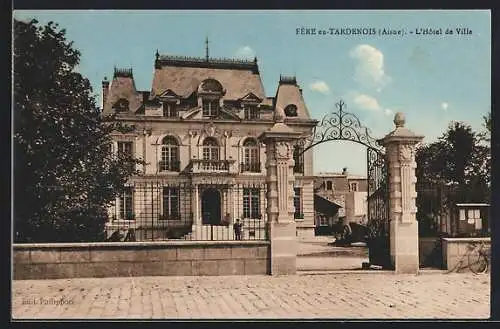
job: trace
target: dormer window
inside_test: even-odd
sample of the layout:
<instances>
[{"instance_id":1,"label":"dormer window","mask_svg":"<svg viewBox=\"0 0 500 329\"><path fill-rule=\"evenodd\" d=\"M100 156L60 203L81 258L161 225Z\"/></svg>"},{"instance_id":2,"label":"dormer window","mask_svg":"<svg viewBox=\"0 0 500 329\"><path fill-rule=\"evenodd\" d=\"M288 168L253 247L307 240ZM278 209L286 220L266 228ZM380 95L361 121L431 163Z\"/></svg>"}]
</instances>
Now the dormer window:
<instances>
[{"instance_id":1,"label":"dormer window","mask_svg":"<svg viewBox=\"0 0 500 329\"><path fill-rule=\"evenodd\" d=\"M286 116L287 117L296 117L298 116L297 111L297 106L292 104L285 107L284 112Z\"/></svg>"},{"instance_id":2,"label":"dormer window","mask_svg":"<svg viewBox=\"0 0 500 329\"><path fill-rule=\"evenodd\" d=\"M113 105L113 109L117 112L127 112L129 109L129 103L127 99L121 98Z\"/></svg>"},{"instance_id":3,"label":"dormer window","mask_svg":"<svg viewBox=\"0 0 500 329\"><path fill-rule=\"evenodd\" d=\"M213 100L205 99L202 101L203 105L203 117L212 118L217 116L218 115L219 107L219 101L217 100Z\"/></svg>"},{"instance_id":4,"label":"dormer window","mask_svg":"<svg viewBox=\"0 0 500 329\"><path fill-rule=\"evenodd\" d=\"M163 116L166 117L177 117L177 111L176 104L173 102L164 102L163 105Z\"/></svg>"},{"instance_id":5,"label":"dormer window","mask_svg":"<svg viewBox=\"0 0 500 329\"><path fill-rule=\"evenodd\" d=\"M256 106L252 105L249 105L245 107L244 112L244 116L245 120L249 120L258 119L259 116L258 109Z\"/></svg>"},{"instance_id":6,"label":"dormer window","mask_svg":"<svg viewBox=\"0 0 500 329\"><path fill-rule=\"evenodd\" d=\"M219 81L212 79L205 79L200 85L198 89L198 95L200 98L202 103L203 115L204 118L213 118L219 116L220 100L224 95L225 91Z\"/></svg>"}]
</instances>

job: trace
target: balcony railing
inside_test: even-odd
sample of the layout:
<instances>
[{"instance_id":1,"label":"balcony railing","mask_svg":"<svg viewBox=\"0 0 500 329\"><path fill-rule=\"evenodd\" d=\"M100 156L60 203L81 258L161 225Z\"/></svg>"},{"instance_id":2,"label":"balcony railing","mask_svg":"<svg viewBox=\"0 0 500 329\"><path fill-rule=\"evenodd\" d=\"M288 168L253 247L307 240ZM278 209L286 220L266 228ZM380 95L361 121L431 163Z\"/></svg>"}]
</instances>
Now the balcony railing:
<instances>
[{"instance_id":1,"label":"balcony railing","mask_svg":"<svg viewBox=\"0 0 500 329\"><path fill-rule=\"evenodd\" d=\"M180 161L159 161L159 171L169 171L176 172L180 171Z\"/></svg>"},{"instance_id":2,"label":"balcony railing","mask_svg":"<svg viewBox=\"0 0 500 329\"><path fill-rule=\"evenodd\" d=\"M212 173L214 172L229 173L230 171L231 165L235 160L213 160L195 159L191 159L191 172L196 173L204 173L208 172Z\"/></svg>"},{"instance_id":3,"label":"balcony railing","mask_svg":"<svg viewBox=\"0 0 500 329\"><path fill-rule=\"evenodd\" d=\"M240 171L243 172L261 172L261 166L260 162L255 162L253 163L240 163Z\"/></svg>"}]
</instances>

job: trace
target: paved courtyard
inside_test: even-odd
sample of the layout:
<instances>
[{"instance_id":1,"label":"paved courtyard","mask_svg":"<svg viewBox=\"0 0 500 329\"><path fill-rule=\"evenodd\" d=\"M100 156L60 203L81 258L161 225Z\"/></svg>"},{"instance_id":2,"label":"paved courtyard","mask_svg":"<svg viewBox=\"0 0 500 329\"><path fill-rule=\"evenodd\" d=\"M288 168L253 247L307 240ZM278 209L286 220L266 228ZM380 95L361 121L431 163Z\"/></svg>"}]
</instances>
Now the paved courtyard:
<instances>
[{"instance_id":1,"label":"paved courtyard","mask_svg":"<svg viewBox=\"0 0 500 329\"><path fill-rule=\"evenodd\" d=\"M297 268L302 271L322 271L351 270L358 270L362 268L362 262L369 262L368 252L368 248L364 247L342 247L330 245L335 239L331 236L317 236L310 238L303 238L298 241L298 247Z\"/></svg>"},{"instance_id":2,"label":"paved courtyard","mask_svg":"<svg viewBox=\"0 0 500 329\"><path fill-rule=\"evenodd\" d=\"M85 318L110 319L125 318L148 319L222 319L297 318L374 318L378 319L397 318L488 318L490 313L490 275L456 274L444 274L438 271L429 271L419 275L398 275L382 271L370 273L345 272L341 273L274 277L270 276L177 277L132 277L93 279L27 280L13 281L13 304L12 315L14 319Z\"/></svg>"}]
</instances>

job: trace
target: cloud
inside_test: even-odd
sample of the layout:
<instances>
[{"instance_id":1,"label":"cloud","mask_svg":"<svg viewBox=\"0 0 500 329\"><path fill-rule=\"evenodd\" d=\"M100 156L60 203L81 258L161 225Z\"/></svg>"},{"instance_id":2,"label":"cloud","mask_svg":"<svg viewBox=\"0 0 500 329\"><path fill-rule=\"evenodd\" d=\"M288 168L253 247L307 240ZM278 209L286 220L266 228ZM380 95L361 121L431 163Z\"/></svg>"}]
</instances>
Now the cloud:
<instances>
[{"instance_id":1,"label":"cloud","mask_svg":"<svg viewBox=\"0 0 500 329\"><path fill-rule=\"evenodd\" d=\"M367 110L376 111L382 110L376 98L373 97L365 94L359 94L354 97L354 102L359 108Z\"/></svg>"},{"instance_id":2,"label":"cloud","mask_svg":"<svg viewBox=\"0 0 500 329\"><path fill-rule=\"evenodd\" d=\"M386 114L384 115L390 116L395 113L390 109L385 109L384 113Z\"/></svg>"},{"instance_id":3,"label":"cloud","mask_svg":"<svg viewBox=\"0 0 500 329\"><path fill-rule=\"evenodd\" d=\"M330 89L328 85L323 81L319 80L311 84L310 87L311 90L319 92L324 94L328 94L330 93Z\"/></svg>"},{"instance_id":4,"label":"cloud","mask_svg":"<svg viewBox=\"0 0 500 329\"><path fill-rule=\"evenodd\" d=\"M253 59L256 55L254 50L249 46L244 46L237 49L236 53L236 57L249 59Z\"/></svg>"},{"instance_id":5,"label":"cloud","mask_svg":"<svg viewBox=\"0 0 500 329\"><path fill-rule=\"evenodd\" d=\"M352 49L349 53L350 57L358 61L354 75L354 80L365 86L377 88L376 89L379 93L391 79L385 72L384 65L384 56L382 52L375 47L365 44L361 44Z\"/></svg>"},{"instance_id":6,"label":"cloud","mask_svg":"<svg viewBox=\"0 0 500 329\"><path fill-rule=\"evenodd\" d=\"M449 106L450 105L446 102L442 102L441 104L441 108L445 111L447 111Z\"/></svg>"}]
</instances>

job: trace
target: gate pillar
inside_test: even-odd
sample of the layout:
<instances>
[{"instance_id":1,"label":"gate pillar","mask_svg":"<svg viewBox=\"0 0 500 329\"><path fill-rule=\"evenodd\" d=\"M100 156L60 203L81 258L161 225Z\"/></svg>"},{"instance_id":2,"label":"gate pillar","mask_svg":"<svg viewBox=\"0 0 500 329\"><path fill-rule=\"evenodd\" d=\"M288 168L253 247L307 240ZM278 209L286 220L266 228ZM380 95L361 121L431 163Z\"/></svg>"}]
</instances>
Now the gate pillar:
<instances>
[{"instance_id":1,"label":"gate pillar","mask_svg":"<svg viewBox=\"0 0 500 329\"><path fill-rule=\"evenodd\" d=\"M292 143L300 137L301 133L293 130L284 123L284 110L277 107L275 111L274 126L260 135L258 139L266 145L267 196L267 229L271 244L271 248L270 267L272 275L281 275L296 274L297 245L296 224L294 219L293 190L295 177L293 171L294 162L292 152Z\"/></svg>"},{"instance_id":2,"label":"gate pillar","mask_svg":"<svg viewBox=\"0 0 500 329\"><path fill-rule=\"evenodd\" d=\"M415 147L424 137L415 134L405 127L405 119L403 113L397 112L394 118L395 129L378 142L386 148L388 168L389 200L390 242L390 252L392 265L396 273L417 274L419 269L418 223L416 219L416 191L415 187L416 181L415 168L416 170L415 153Z\"/></svg>"}]
</instances>

